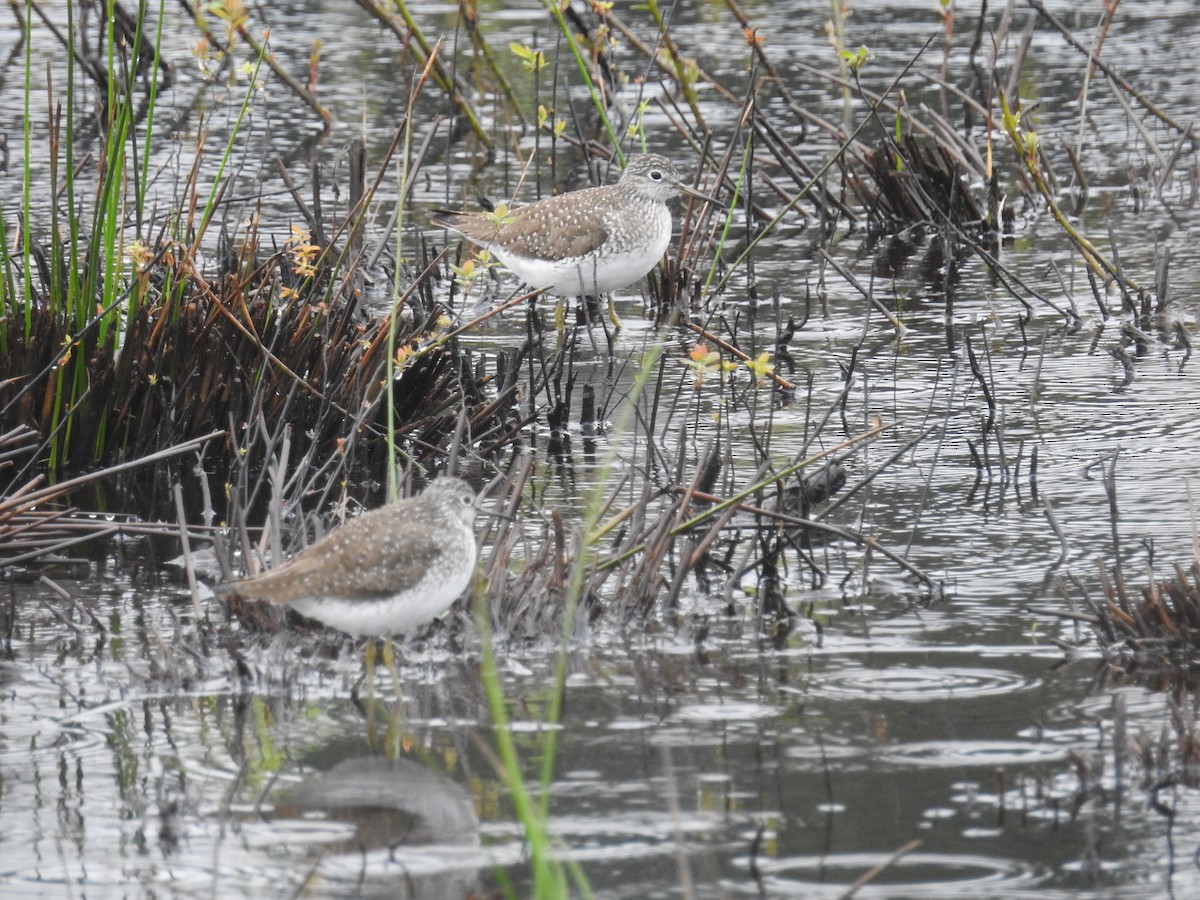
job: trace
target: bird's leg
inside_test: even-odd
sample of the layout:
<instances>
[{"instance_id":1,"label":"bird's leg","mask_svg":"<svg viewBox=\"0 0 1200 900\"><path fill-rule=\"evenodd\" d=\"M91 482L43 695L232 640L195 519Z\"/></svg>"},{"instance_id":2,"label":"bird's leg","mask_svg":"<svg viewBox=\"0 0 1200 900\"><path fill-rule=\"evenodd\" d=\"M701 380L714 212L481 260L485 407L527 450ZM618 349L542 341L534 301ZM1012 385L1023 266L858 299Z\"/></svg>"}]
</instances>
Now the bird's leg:
<instances>
[{"instance_id":1,"label":"bird's leg","mask_svg":"<svg viewBox=\"0 0 1200 900\"><path fill-rule=\"evenodd\" d=\"M384 662L390 672L395 696L398 706L401 702L401 688L398 673L395 662L394 651L394 642L392 638L388 637L383 639L383 654ZM401 706L399 714L402 716L403 712Z\"/></svg>"},{"instance_id":2,"label":"bird's leg","mask_svg":"<svg viewBox=\"0 0 1200 900\"><path fill-rule=\"evenodd\" d=\"M607 307L608 319L616 331L620 331L622 327L622 323L616 312L613 293L610 292L607 296ZM607 328L606 333L607 336Z\"/></svg>"}]
</instances>

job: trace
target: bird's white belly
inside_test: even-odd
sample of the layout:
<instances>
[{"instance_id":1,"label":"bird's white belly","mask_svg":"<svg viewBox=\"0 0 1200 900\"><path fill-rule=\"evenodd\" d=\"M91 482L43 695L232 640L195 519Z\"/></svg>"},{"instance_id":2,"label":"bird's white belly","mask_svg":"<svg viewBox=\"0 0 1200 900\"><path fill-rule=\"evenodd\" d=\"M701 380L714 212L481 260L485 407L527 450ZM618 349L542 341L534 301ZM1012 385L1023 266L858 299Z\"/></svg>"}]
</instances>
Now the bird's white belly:
<instances>
[{"instance_id":1,"label":"bird's white belly","mask_svg":"<svg viewBox=\"0 0 1200 900\"><path fill-rule=\"evenodd\" d=\"M393 595L387 600L333 597L304 598L293 602L289 605L302 615L347 633L369 637L380 637L411 632L448 609L467 587L473 570L452 578L434 579L426 576L415 589Z\"/></svg>"},{"instance_id":2,"label":"bird's white belly","mask_svg":"<svg viewBox=\"0 0 1200 900\"><path fill-rule=\"evenodd\" d=\"M666 219L646 234L651 240L634 241L629 246L611 246L611 240L602 247L602 252L559 260L546 260L517 255L495 245L490 248L494 256L531 288L549 288L553 293L568 297L597 295L624 288L646 275L662 258L669 244L671 235L671 214L664 205L654 211L658 219Z\"/></svg>"}]
</instances>

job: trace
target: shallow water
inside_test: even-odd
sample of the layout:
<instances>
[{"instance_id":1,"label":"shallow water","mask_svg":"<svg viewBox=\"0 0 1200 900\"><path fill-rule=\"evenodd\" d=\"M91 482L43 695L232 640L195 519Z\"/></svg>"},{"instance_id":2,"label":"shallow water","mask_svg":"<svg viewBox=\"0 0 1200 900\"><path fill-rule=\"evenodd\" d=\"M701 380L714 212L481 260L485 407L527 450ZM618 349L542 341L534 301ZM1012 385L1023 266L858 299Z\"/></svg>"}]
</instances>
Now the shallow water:
<instances>
[{"instance_id":1,"label":"shallow water","mask_svg":"<svg viewBox=\"0 0 1200 900\"><path fill-rule=\"evenodd\" d=\"M896 566L849 543L816 544L830 578L818 586L794 557L780 576L786 603L808 615L781 644L762 636L752 576L725 602L691 587L680 610L632 627L604 620L571 653L549 818L558 855L580 863L598 897L838 896L878 866L860 896L1191 896L1200 893L1193 853L1200 835L1197 792L1181 785L1152 796L1129 746L1141 730L1154 739L1171 722L1165 694L1100 676L1101 661L1081 630L1057 617L1119 556L1131 585L1143 584L1150 540L1158 572L1192 555L1189 479L1194 475L1200 384L1184 349L1155 334L1127 380L1112 355L1124 319L1101 321L1072 251L1038 208L1022 206L1004 262L1058 303L1068 303L1056 264L1085 318L1074 332L1044 305L1020 331L1021 308L972 261L960 273L948 350L944 306L917 266L874 290L897 301L909 332L898 340L849 285L801 252L815 240L793 225L766 242L756 263L760 297L779 286L783 316L801 314L805 288L825 284L824 306L792 343L797 383L812 378L811 398L770 412L771 458L787 463L840 392L852 349L862 343L845 414L817 442L828 447L880 416L891 428L848 462L852 484L879 468L872 484L834 514L942 582L945 595L928 605ZM45 584L13 583L2 606L16 624L0 687L0 882L20 896L131 895L460 897L494 890L501 870L527 891L527 861L509 797L493 767L491 729L471 627L408 647L402 667L405 743L387 730L396 708L383 675L378 703L354 702L362 658L351 643L298 631L265 643L229 635L245 665L239 670L197 630L185 583L144 547L93 546L82 564L49 573L107 629L76 612L69 626L54 614L65 606ZM1103 245L1111 226L1125 268L1152 283L1155 249L1171 249L1172 316L1195 332L1194 151L1187 147L1159 202L1146 199L1155 159L1106 90L1093 89L1082 157L1094 187L1079 221ZM324 39L321 92L338 117L317 158L332 172L349 137L365 131L369 154L381 155L404 108L392 47L348 6L319 11L288 3L272 22L279 57L302 72L313 34ZM1182 120L1200 94L1194 70L1177 64L1200 40L1191 4L1122 5L1105 56ZM1062 180L1070 171L1053 138L1077 139L1082 58L1047 27L1037 28L1022 85ZM829 4L746 4L799 100L836 120L843 100L792 67L831 56L822 29ZM292 214L268 153L304 160L316 128L283 96L254 115L238 189L278 199L281 236ZM552 641L527 645L500 637L500 671L527 774L535 773L554 662ZM865 77L886 81L939 26L929 4L854 2L849 37L877 55ZM707 413L720 408L737 463L726 476L739 487L752 472L751 427L763 430L771 397L728 410L712 381L660 426L669 444L690 420L691 463L718 428ZM735 83L746 60L728 52L732 22L716 7L678 10L675 36L708 69ZM576 445L571 467L540 459L536 501L573 519L598 467ZM969 334L993 385L1004 444L987 439L993 474L980 477L968 454L988 407L967 363L962 337ZM485 15L494 47L553 34L540 11ZM455 157L416 187L419 204L462 201L468 161ZM634 290L621 295L618 358L655 338ZM468 338L483 353L522 339L525 321L517 314ZM182 65L167 104L213 103L208 87ZM867 281L874 263L860 236L846 236L838 259ZM596 440L601 458L615 446L623 467L635 471L646 450L606 434ZM655 112L646 127L684 166L691 162ZM1100 470L1115 458L1119 549ZM195 34L176 21L163 45L182 62ZM578 370L605 396L609 376L583 349ZM431 33L452 21L445 6L413 8ZM972 21L959 19L951 64L963 69ZM485 188L502 194L516 173L496 165ZM4 108L19 109L20 78L10 65ZM884 462L930 425L943 427L889 465ZM915 78L908 102L938 102ZM738 115L711 100L712 127ZM163 184L183 158L163 149ZM775 312L760 306L760 331L773 336ZM918 71L934 74L940 61L937 41ZM4 119L13 154L21 120ZM1046 522L1048 507L1063 531L1065 548ZM1068 18L1085 41L1094 23ZM1037 482L1028 479L1032 448L1038 451ZM1174 139L1148 123L1167 153ZM42 34L36 53L58 59ZM1067 18L1074 4L1049 4Z\"/></svg>"}]
</instances>

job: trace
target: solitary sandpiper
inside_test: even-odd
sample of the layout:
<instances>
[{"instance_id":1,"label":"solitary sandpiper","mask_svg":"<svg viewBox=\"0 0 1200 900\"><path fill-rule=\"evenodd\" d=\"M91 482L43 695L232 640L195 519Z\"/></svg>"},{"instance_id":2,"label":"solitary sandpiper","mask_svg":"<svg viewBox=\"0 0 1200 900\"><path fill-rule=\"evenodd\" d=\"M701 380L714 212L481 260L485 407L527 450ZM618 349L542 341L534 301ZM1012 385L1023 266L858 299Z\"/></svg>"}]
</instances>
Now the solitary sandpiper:
<instances>
[{"instance_id":1,"label":"solitary sandpiper","mask_svg":"<svg viewBox=\"0 0 1200 900\"><path fill-rule=\"evenodd\" d=\"M433 224L452 229L488 250L530 288L547 288L563 297L596 296L625 287L646 275L662 258L671 239L672 217L667 202L681 191L712 203L713 199L684 184L671 161L657 153L631 156L617 183L559 194L501 214L455 213L432 217Z\"/></svg>"},{"instance_id":2,"label":"solitary sandpiper","mask_svg":"<svg viewBox=\"0 0 1200 900\"><path fill-rule=\"evenodd\" d=\"M446 610L466 589L474 571L477 550L474 529L476 501L474 492L461 478L445 477L433 481L422 494L396 501L362 515L315 542L281 566L231 584L230 589L242 595L288 606L305 616L353 635L379 637L412 631Z\"/></svg>"}]
</instances>

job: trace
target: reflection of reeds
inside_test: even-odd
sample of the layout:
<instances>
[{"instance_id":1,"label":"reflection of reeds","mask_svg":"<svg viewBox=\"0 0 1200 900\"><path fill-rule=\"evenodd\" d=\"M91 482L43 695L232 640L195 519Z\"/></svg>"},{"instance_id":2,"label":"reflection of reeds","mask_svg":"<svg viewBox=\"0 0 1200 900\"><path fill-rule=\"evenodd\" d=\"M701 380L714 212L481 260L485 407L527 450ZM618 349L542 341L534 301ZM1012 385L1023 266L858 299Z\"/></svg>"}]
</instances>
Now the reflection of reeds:
<instances>
[{"instance_id":1,"label":"reflection of reeds","mask_svg":"<svg viewBox=\"0 0 1200 900\"><path fill-rule=\"evenodd\" d=\"M222 436L222 432L213 432L184 442L176 446L100 470L45 486L41 475L24 482L10 484L0 502L0 566L15 566L51 557L62 560L62 553L78 544L98 538L117 534L134 535L161 535L174 533L176 527L141 521L134 517L85 512L63 504L70 501L73 494L99 481L141 468L151 468L179 456L198 452L210 441ZM0 437L0 457L5 465L22 456L28 456L36 445L36 435L27 429L18 428ZM212 535L194 534L191 539L208 539Z\"/></svg>"}]
</instances>

